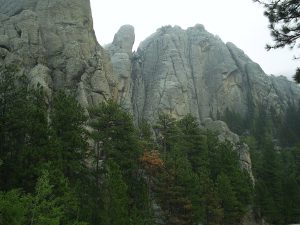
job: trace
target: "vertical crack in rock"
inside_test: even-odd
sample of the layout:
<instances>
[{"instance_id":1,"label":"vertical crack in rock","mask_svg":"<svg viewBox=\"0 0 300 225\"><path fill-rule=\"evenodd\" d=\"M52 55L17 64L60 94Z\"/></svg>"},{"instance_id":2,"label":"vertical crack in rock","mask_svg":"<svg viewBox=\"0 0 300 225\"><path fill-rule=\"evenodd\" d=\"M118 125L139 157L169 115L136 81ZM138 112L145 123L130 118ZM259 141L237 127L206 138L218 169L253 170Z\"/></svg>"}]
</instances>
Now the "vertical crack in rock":
<instances>
[{"instance_id":1,"label":"vertical crack in rock","mask_svg":"<svg viewBox=\"0 0 300 225\"><path fill-rule=\"evenodd\" d=\"M97 42L94 32L91 11L89 1L81 0L66 0L62 1L58 0L16 0L12 1L0 0L0 20L2 32L8 36L8 45L12 47L6 57L0 63L1 65L10 64L18 65L26 76L30 74L33 85L40 82L49 93L50 95L53 89L66 89L77 94L78 101L85 107L96 104L109 98L114 98L116 81L110 64L110 59L105 51Z\"/></svg>"}]
</instances>

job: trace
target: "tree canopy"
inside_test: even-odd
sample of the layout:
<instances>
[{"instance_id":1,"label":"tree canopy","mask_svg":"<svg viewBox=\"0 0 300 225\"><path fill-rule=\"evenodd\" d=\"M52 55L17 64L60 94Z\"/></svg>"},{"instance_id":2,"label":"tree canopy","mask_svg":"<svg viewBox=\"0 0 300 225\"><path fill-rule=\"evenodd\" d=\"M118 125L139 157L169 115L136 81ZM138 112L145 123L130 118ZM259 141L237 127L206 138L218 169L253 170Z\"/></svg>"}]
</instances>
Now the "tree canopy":
<instances>
[{"instance_id":1,"label":"tree canopy","mask_svg":"<svg viewBox=\"0 0 300 225\"><path fill-rule=\"evenodd\" d=\"M256 180L255 191L248 173L241 168L241 162L235 148L228 142L220 142L216 135L201 129L198 120L190 114L179 120L165 114L160 114L157 123L152 125L140 120L138 129L133 123L131 115L115 102L109 101L89 110L89 119L84 115L84 111L72 94L55 90L47 103L42 89L30 90L26 77L17 77L13 67L0 70L0 225L127 225L142 224L193 225L197 224L210 225L239 224L254 204L254 212L264 217L267 222L277 225L296 223L300 220L300 146L296 147L299 137L299 127L293 118L299 114L298 108L291 107L286 115L293 120L284 119L285 134L295 134L289 140L279 132L285 143L292 143L288 149L277 150L269 138L274 131L274 121L279 122L272 115L267 120L267 114L261 109L250 123L245 123L240 116L229 111L225 117L229 125L242 131L246 125L253 124L250 133L254 136L244 137L251 147L253 170Z\"/></svg>"},{"instance_id":2,"label":"tree canopy","mask_svg":"<svg viewBox=\"0 0 300 225\"><path fill-rule=\"evenodd\" d=\"M298 49L300 46L299 42L300 34L300 2L297 0L253 0L254 2L258 2L262 4L265 8L265 15L269 21L269 29L271 30L271 34L274 40L274 44L267 44L266 46L267 50L281 48L287 46L291 48L297 47ZM295 81L300 84L300 68L298 68L294 77Z\"/></svg>"}]
</instances>

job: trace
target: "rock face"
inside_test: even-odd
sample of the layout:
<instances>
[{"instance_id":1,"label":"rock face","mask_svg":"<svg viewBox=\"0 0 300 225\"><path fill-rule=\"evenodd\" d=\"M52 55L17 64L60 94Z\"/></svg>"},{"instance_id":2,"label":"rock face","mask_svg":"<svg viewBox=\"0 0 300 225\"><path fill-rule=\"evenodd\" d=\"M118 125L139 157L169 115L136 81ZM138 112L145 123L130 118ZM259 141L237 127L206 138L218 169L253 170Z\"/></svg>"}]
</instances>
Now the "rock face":
<instances>
[{"instance_id":1,"label":"rock face","mask_svg":"<svg viewBox=\"0 0 300 225\"><path fill-rule=\"evenodd\" d=\"M190 113L201 121L204 127L218 133L220 140L229 140L235 145L240 157L241 165L251 173L251 162L247 146L240 143L238 136L232 133L223 121L212 121L224 113L226 109L237 112L244 116L262 106L267 109L273 109L279 114L283 113L289 104L297 104L300 99L300 88L283 77L267 76L260 67L232 43L223 43L221 39L207 32L201 24L184 30L177 26L173 27L169 26L163 27L140 44L137 52L132 52L132 47L135 39L134 28L129 25L122 26L115 36L113 41L105 50L98 44L94 32L89 0L0 0L0 66L12 64L18 66L20 74L26 74L33 85L42 85L49 96L53 90L64 89L75 92L80 103L85 107L95 105L110 98L117 100L125 108L132 112L136 122L142 119L154 122L160 112L169 113L178 118Z\"/></svg>"},{"instance_id":2,"label":"rock face","mask_svg":"<svg viewBox=\"0 0 300 225\"><path fill-rule=\"evenodd\" d=\"M173 27L169 26L163 27L140 44L137 52L131 52L134 39L133 28L127 25L120 28L114 39L113 43L107 47L111 56L114 71L118 77L119 82L118 89L120 103L132 112L136 121L143 119L154 122L160 112L172 114L175 118L180 118L187 114L191 114L201 121L203 128L216 132L221 141L230 141L238 153L242 167L247 170L253 180L249 147L240 141L239 136L231 132L225 123L221 121L213 121L224 114L227 109L246 117L249 113L256 113L261 106L268 110L272 109L281 115L290 104L298 104L300 97L300 88L295 84L282 77L267 76L258 64L254 63L244 52L231 43L224 44L221 39L207 32L202 24L185 30L177 26Z\"/></svg>"},{"instance_id":3,"label":"rock face","mask_svg":"<svg viewBox=\"0 0 300 225\"><path fill-rule=\"evenodd\" d=\"M201 121L208 117L215 119L224 113L226 109L237 112L244 116L249 112L255 110L261 105L265 108L274 108L278 113L282 113L289 104L296 104L300 99L300 88L296 85L281 77L267 76L262 70L259 65L250 60L245 54L232 43L223 43L221 39L207 32L201 24L184 30L179 27L166 26L159 29L151 36L141 43L134 56L132 78L133 82L132 109L136 118L143 118L153 122L160 111L169 113L179 118L190 113Z\"/></svg>"},{"instance_id":4,"label":"rock face","mask_svg":"<svg viewBox=\"0 0 300 225\"><path fill-rule=\"evenodd\" d=\"M96 104L105 99L114 97L115 91L115 79L113 75L109 56L97 42L93 29L93 25L89 1L83 0L13 0L9 1L5 0L0 0L0 65L9 64L14 64L20 67L20 73L28 74L33 84L39 83L43 85L47 91L51 94L51 90L63 88L77 92L78 99L83 106Z\"/></svg>"},{"instance_id":5,"label":"rock face","mask_svg":"<svg viewBox=\"0 0 300 225\"><path fill-rule=\"evenodd\" d=\"M252 61L239 49L231 43L224 44L221 39L209 33L200 25L184 30L177 26L173 27L169 26L163 27L140 44L137 52L131 52L134 41L134 28L129 25L122 26L115 36L113 42L105 50L97 43L94 31L89 1L83 0L10 0L0 0L0 65L11 64L17 65L20 69L20 73L26 74L34 85L41 84L49 94L56 89L68 89L77 93L78 99L83 106L87 107L98 103L109 98L117 99L127 110L133 113L135 120L145 119L151 122L155 120L159 112L167 112L178 118L190 113L201 121L208 117L215 119L227 109L246 115L249 111L257 109L260 104L265 108L274 108L278 113L282 113L288 104L296 104L300 99L300 90L296 85L282 77L267 76L258 65Z\"/></svg>"},{"instance_id":6,"label":"rock face","mask_svg":"<svg viewBox=\"0 0 300 225\"><path fill-rule=\"evenodd\" d=\"M131 77L132 65L131 61L132 57L132 49L134 42L135 38L134 29L131 25L123 25L116 34L113 41L110 45L106 46L106 48L110 54L114 74L118 77L118 100L121 105L132 113L132 109L131 105L132 105L131 99L132 95L132 81Z\"/></svg>"}]
</instances>

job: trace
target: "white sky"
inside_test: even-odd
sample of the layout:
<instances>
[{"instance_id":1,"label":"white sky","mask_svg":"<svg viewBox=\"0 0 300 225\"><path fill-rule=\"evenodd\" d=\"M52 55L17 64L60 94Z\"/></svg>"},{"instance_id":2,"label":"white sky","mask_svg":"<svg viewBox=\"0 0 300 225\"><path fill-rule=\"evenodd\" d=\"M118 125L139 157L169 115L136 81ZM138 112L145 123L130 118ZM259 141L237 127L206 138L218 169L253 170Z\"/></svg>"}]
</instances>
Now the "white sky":
<instances>
[{"instance_id":1,"label":"white sky","mask_svg":"<svg viewBox=\"0 0 300 225\"><path fill-rule=\"evenodd\" d=\"M137 0L90 0L94 19L94 27L99 43L102 45L112 42L114 35L123 24L132 24L135 28L135 36L136 36L134 48L136 49L141 41L153 33L162 26L169 25L178 25L184 29L199 24L203 24L208 32L218 35L224 42L232 42L240 48L254 61L260 64L263 69L267 74L284 75L290 78L300 64L300 60L293 60L293 55L300 55L299 48L292 51L288 49L281 49L266 51L265 48L266 43L272 43L268 27L268 20L263 15L263 9L261 5L253 3L252 0L153 0L149 1Z\"/></svg>"}]
</instances>

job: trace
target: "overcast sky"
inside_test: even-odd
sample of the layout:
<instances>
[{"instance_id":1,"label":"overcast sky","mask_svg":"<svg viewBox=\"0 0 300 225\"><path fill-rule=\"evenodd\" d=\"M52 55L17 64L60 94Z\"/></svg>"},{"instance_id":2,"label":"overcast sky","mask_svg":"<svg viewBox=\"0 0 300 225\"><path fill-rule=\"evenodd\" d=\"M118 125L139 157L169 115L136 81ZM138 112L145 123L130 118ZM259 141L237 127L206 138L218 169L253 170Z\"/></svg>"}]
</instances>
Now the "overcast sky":
<instances>
[{"instance_id":1,"label":"overcast sky","mask_svg":"<svg viewBox=\"0 0 300 225\"><path fill-rule=\"evenodd\" d=\"M130 24L134 26L136 38L134 48L137 48L140 42L153 33L162 26L167 25L178 25L184 29L199 24L203 24L208 32L218 35L224 42L232 42L240 48L254 61L260 64L263 69L267 74L282 75L291 77L297 67L300 66L300 60L293 60L293 55L300 55L299 49L292 50L286 49L282 49L272 50L268 52L264 48L266 43L272 43L267 19L263 15L263 9L261 5L252 2L252 0L153 0L149 1L137 0L90 0L94 19L94 27L99 43L102 45L112 42L114 35L123 24Z\"/></svg>"}]
</instances>

